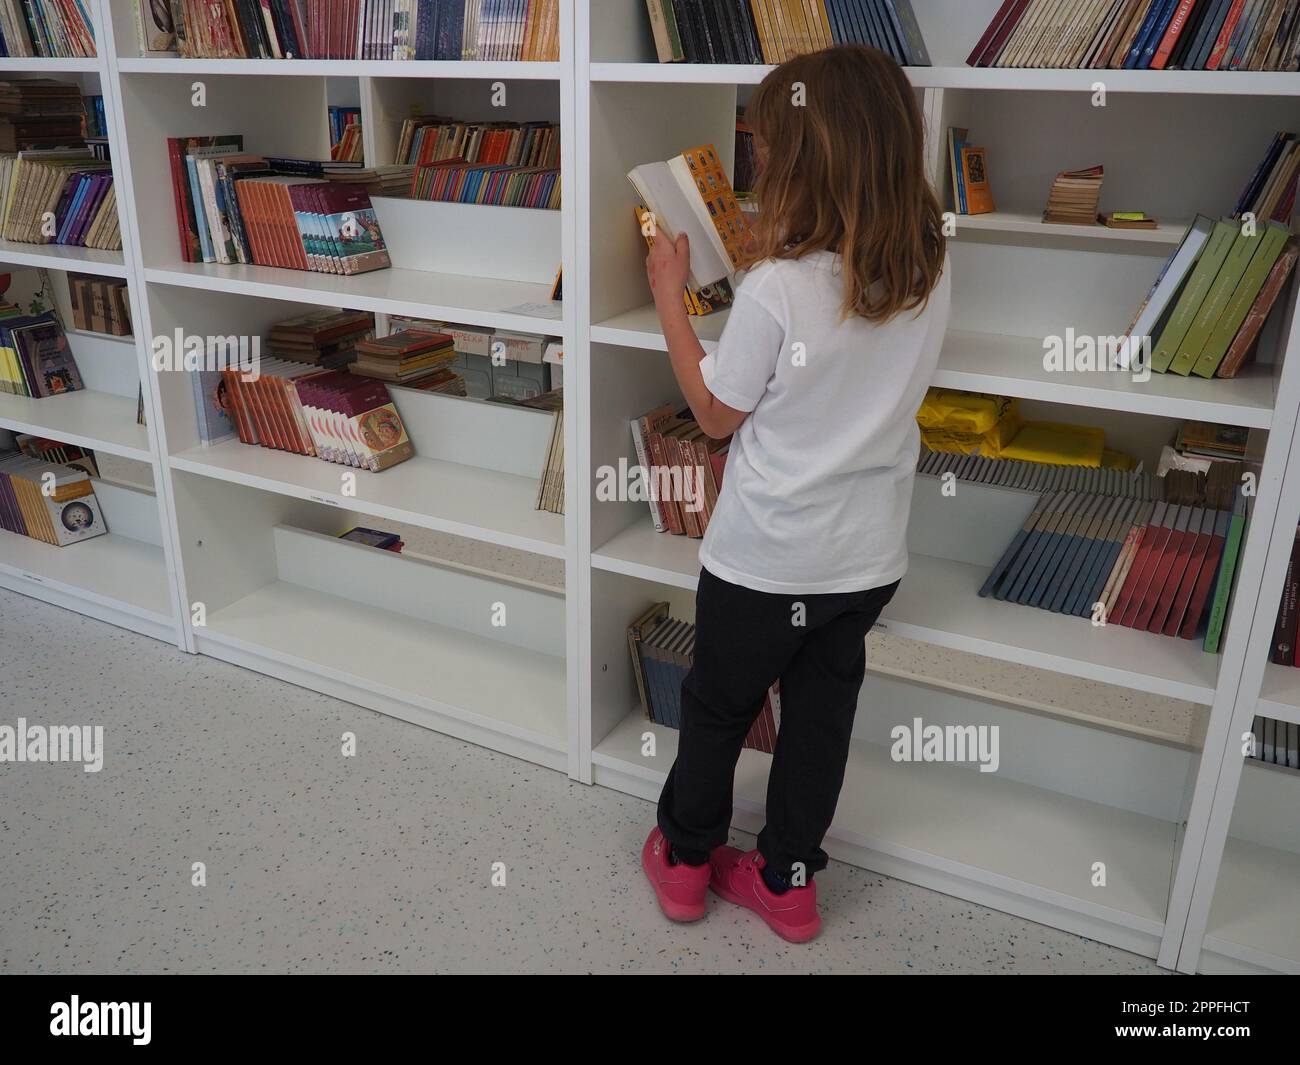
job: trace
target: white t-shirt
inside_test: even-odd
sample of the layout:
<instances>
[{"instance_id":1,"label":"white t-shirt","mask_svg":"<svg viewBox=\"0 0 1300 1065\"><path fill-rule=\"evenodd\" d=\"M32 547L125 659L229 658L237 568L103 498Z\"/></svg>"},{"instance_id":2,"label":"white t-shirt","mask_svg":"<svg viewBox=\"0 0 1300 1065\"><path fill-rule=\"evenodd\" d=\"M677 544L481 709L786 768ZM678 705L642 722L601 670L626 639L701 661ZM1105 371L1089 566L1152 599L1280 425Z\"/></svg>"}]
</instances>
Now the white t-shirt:
<instances>
[{"instance_id":1,"label":"white t-shirt","mask_svg":"<svg viewBox=\"0 0 1300 1065\"><path fill-rule=\"evenodd\" d=\"M762 263L743 278L717 349L699 363L706 387L724 404L751 413L734 435L725 467L722 491L700 547L700 563L717 577L754 590L787 594L838 593L880 587L903 577L908 561L906 534L920 435L914 418L935 370L949 315L951 283L948 264L922 312L904 311L882 325L839 314L843 294L838 255L823 251L803 258Z\"/></svg>"}]
</instances>

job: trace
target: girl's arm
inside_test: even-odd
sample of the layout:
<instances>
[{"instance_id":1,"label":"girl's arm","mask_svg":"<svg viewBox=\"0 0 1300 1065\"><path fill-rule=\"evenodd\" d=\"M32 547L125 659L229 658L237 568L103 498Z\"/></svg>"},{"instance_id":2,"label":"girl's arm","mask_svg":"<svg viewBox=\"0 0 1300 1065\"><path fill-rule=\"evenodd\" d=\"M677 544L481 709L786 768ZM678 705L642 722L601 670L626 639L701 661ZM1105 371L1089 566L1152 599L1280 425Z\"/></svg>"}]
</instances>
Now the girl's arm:
<instances>
[{"instance_id":1,"label":"girl's arm","mask_svg":"<svg viewBox=\"0 0 1300 1065\"><path fill-rule=\"evenodd\" d=\"M690 323L683 300L683 293L689 274L690 255L688 238L684 233L673 243L661 236L654 243L646 260L647 273L675 377L684 397L701 429L711 438L720 439L730 435L740 426L748 415L719 401L707 388L699 367L705 353Z\"/></svg>"}]
</instances>

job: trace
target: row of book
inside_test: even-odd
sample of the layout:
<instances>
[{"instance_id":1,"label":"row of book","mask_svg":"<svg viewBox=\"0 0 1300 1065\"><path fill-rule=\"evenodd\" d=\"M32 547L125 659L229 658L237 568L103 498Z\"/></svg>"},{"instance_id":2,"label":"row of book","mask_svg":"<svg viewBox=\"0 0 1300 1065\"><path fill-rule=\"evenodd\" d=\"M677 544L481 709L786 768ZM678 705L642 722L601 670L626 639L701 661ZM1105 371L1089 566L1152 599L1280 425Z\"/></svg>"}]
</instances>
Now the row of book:
<instances>
[{"instance_id":1,"label":"row of book","mask_svg":"<svg viewBox=\"0 0 1300 1065\"><path fill-rule=\"evenodd\" d=\"M1252 730L1253 740L1253 753L1247 757L1266 764L1282 766L1292 769L1300 769L1300 724L1278 720L1257 715L1253 720Z\"/></svg>"},{"instance_id":2,"label":"row of book","mask_svg":"<svg viewBox=\"0 0 1300 1065\"><path fill-rule=\"evenodd\" d=\"M184 57L277 59L557 61L559 57L559 0L225 0L215 3L204 0L135 0L138 34L144 54L177 52Z\"/></svg>"},{"instance_id":3,"label":"row of book","mask_svg":"<svg viewBox=\"0 0 1300 1065\"><path fill-rule=\"evenodd\" d=\"M557 123L545 121L519 123L506 121L480 122L462 120L436 115L414 115L404 120L400 129L395 162L421 166L446 161L529 167L558 167L560 162L560 129Z\"/></svg>"},{"instance_id":4,"label":"row of book","mask_svg":"<svg viewBox=\"0 0 1300 1065\"><path fill-rule=\"evenodd\" d=\"M349 172L344 164L274 158L243 153L240 135L168 138L179 237L185 261L252 264L349 275L390 267L391 260L369 195L363 186L343 180Z\"/></svg>"},{"instance_id":5,"label":"row of book","mask_svg":"<svg viewBox=\"0 0 1300 1065\"><path fill-rule=\"evenodd\" d=\"M0 154L0 231L7 240L26 243L66 245L120 251L122 243L111 163L98 159L84 147L25 151L14 154Z\"/></svg>"},{"instance_id":6,"label":"row of book","mask_svg":"<svg viewBox=\"0 0 1300 1065\"><path fill-rule=\"evenodd\" d=\"M360 107L332 105L327 108L327 115L330 143L330 157L332 161L360 162L363 158L362 126Z\"/></svg>"},{"instance_id":7,"label":"row of book","mask_svg":"<svg viewBox=\"0 0 1300 1065\"><path fill-rule=\"evenodd\" d=\"M627 635L633 670L643 713L647 720L669 728L680 729L682 725L681 685L692 666L696 627L691 623L669 617L669 603L661 602L653 605L628 626ZM781 713L779 680L769 689L763 705L744 740L743 747L770 754L774 751Z\"/></svg>"},{"instance_id":8,"label":"row of book","mask_svg":"<svg viewBox=\"0 0 1300 1065\"><path fill-rule=\"evenodd\" d=\"M96 52L94 28L89 10L91 0L0 0L0 57L80 58L94 57Z\"/></svg>"},{"instance_id":9,"label":"row of book","mask_svg":"<svg viewBox=\"0 0 1300 1065\"><path fill-rule=\"evenodd\" d=\"M1198 216L1165 266L1129 329L1128 358L1133 358L1135 338L1150 338L1150 367L1156 372L1208 378L1235 376L1255 350L1260 333L1295 266L1300 245L1288 226L1274 221L1250 226L1229 218L1215 222L1204 216Z\"/></svg>"},{"instance_id":10,"label":"row of book","mask_svg":"<svg viewBox=\"0 0 1300 1065\"><path fill-rule=\"evenodd\" d=\"M416 168L411 189L411 198L431 201L537 209L558 210L561 206L561 181L559 169L514 167L499 165L479 165L461 162L444 162Z\"/></svg>"},{"instance_id":11,"label":"row of book","mask_svg":"<svg viewBox=\"0 0 1300 1065\"><path fill-rule=\"evenodd\" d=\"M702 539L718 499L731 438L720 440L708 437L698 425L689 408L670 403L658 407L631 421L634 450L642 477L642 490L649 507L655 531Z\"/></svg>"},{"instance_id":12,"label":"row of book","mask_svg":"<svg viewBox=\"0 0 1300 1065\"><path fill-rule=\"evenodd\" d=\"M201 410L227 408L240 442L317 458L345 466L378 472L411 458L415 452L385 383L336 370L323 370L288 360L262 359L256 378L237 369L205 370L191 374Z\"/></svg>"},{"instance_id":13,"label":"row of book","mask_svg":"<svg viewBox=\"0 0 1300 1065\"><path fill-rule=\"evenodd\" d=\"M68 278L69 301L75 328L117 336L128 336L132 334L132 326L128 285L125 280L69 273Z\"/></svg>"},{"instance_id":14,"label":"row of book","mask_svg":"<svg viewBox=\"0 0 1300 1065\"><path fill-rule=\"evenodd\" d=\"M565 513L564 427L563 388L555 388L534 396L522 398L499 395L490 397L489 401L549 412L552 416L551 430L538 480L538 489L534 509L560 515Z\"/></svg>"},{"instance_id":15,"label":"row of book","mask_svg":"<svg viewBox=\"0 0 1300 1065\"><path fill-rule=\"evenodd\" d=\"M1149 501L1065 490L1042 495L980 589L979 595L1187 640L1202 634L1204 651L1217 651L1246 520L1245 502L1239 491L1240 464L1228 463L1217 465L1203 482L1190 482L1204 491L1171 497L1170 486L1158 481L1167 498Z\"/></svg>"},{"instance_id":16,"label":"row of book","mask_svg":"<svg viewBox=\"0 0 1300 1065\"><path fill-rule=\"evenodd\" d=\"M1071 491L1146 501L1155 498L1156 488L1153 474L1134 470L1054 464L932 450L923 447L917 462L917 474L942 478L950 475L957 480L1040 493Z\"/></svg>"},{"instance_id":17,"label":"row of book","mask_svg":"<svg viewBox=\"0 0 1300 1065\"><path fill-rule=\"evenodd\" d=\"M60 547L102 535L108 531L96 497L90 475L83 469L47 461L18 452L0 454L0 526L10 532L29 537Z\"/></svg>"},{"instance_id":18,"label":"row of book","mask_svg":"<svg viewBox=\"0 0 1300 1065\"><path fill-rule=\"evenodd\" d=\"M930 59L910 0L665 0L646 0L659 62L754 64L776 64L798 55L846 43L873 45L903 65L930 65Z\"/></svg>"},{"instance_id":19,"label":"row of book","mask_svg":"<svg viewBox=\"0 0 1300 1065\"><path fill-rule=\"evenodd\" d=\"M85 146L85 136L90 132L86 101L77 85L52 79L32 78L0 82L0 151L13 152L18 150ZM98 135L103 135L102 97L90 99L100 101L96 119Z\"/></svg>"},{"instance_id":20,"label":"row of book","mask_svg":"<svg viewBox=\"0 0 1300 1065\"><path fill-rule=\"evenodd\" d=\"M1289 223L1297 203L1297 189L1300 184L1300 138L1292 131L1279 131L1270 142L1268 149L1243 190L1233 211L1233 217L1240 218L1247 214L1253 215L1255 219Z\"/></svg>"},{"instance_id":21,"label":"row of book","mask_svg":"<svg viewBox=\"0 0 1300 1065\"><path fill-rule=\"evenodd\" d=\"M82 469L93 478L100 477L100 472L94 451L74 445L30 434L16 433L13 440L18 450L29 457L66 466Z\"/></svg>"},{"instance_id":22,"label":"row of book","mask_svg":"<svg viewBox=\"0 0 1300 1065\"><path fill-rule=\"evenodd\" d=\"M953 210L966 216L993 212L996 208L993 198L987 168L987 153L985 148L971 144L968 140L970 133L969 128L949 127L947 137L949 163L953 194Z\"/></svg>"},{"instance_id":23,"label":"row of book","mask_svg":"<svg viewBox=\"0 0 1300 1065\"><path fill-rule=\"evenodd\" d=\"M968 65L1002 67L1219 70L1300 70L1300 0L1005 0L966 61Z\"/></svg>"},{"instance_id":24,"label":"row of book","mask_svg":"<svg viewBox=\"0 0 1300 1065\"><path fill-rule=\"evenodd\" d=\"M0 307L0 392L32 398L45 398L63 393L81 390L84 386L77 364L61 325L52 313L25 315L13 304L3 303Z\"/></svg>"}]
</instances>

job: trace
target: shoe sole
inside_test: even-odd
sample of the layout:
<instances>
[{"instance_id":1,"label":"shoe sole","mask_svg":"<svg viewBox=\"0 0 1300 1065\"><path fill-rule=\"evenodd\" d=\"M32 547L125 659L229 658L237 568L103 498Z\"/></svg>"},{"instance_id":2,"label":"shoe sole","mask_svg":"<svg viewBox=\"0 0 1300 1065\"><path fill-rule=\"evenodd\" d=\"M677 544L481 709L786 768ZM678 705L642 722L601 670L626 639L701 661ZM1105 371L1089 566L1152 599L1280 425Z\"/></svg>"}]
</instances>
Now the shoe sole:
<instances>
[{"instance_id":1,"label":"shoe sole","mask_svg":"<svg viewBox=\"0 0 1300 1065\"><path fill-rule=\"evenodd\" d=\"M686 904L678 903L668 898L660 891L643 854L642 867L660 909L664 916L673 922L685 924L697 922L706 915L707 899L699 905L698 910Z\"/></svg>"},{"instance_id":2,"label":"shoe sole","mask_svg":"<svg viewBox=\"0 0 1300 1065\"><path fill-rule=\"evenodd\" d=\"M805 943L817 937L821 929L820 917L807 924L799 926L792 926L774 921L763 911L752 905L745 899L711 880L709 887L714 893L724 900L733 903L761 918L769 928L785 941L796 944Z\"/></svg>"}]
</instances>

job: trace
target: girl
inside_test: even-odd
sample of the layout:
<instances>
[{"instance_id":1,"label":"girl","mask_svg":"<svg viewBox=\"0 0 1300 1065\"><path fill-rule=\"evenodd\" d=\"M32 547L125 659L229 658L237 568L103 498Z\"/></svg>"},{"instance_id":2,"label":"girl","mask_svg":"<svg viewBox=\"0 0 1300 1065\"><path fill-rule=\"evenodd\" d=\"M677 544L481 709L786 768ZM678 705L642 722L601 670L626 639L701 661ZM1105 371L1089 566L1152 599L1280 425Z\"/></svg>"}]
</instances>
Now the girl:
<instances>
[{"instance_id":1,"label":"girl","mask_svg":"<svg viewBox=\"0 0 1300 1065\"><path fill-rule=\"evenodd\" d=\"M685 314L682 297L691 255L686 239L655 241L646 266L675 376L701 428L713 438L733 435L719 499L700 549L694 665L683 684L683 723L676 762L668 776L641 860L664 914L676 921L696 920L705 913L706 889L757 912L785 940L806 942L820 931L813 875L828 863L821 846L841 789L865 662L864 640L907 569L906 532L919 438L914 418L935 368L948 317L950 289L940 207L924 175L922 118L913 90L898 65L874 48L846 45L792 59L773 70L758 87L747 112L761 163L755 191L761 213L745 274L716 351L706 356ZM779 677L782 714L767 790L767 824L749 854L727 846L735 764L767 690Z\"/></svg>"}]
</instances>

